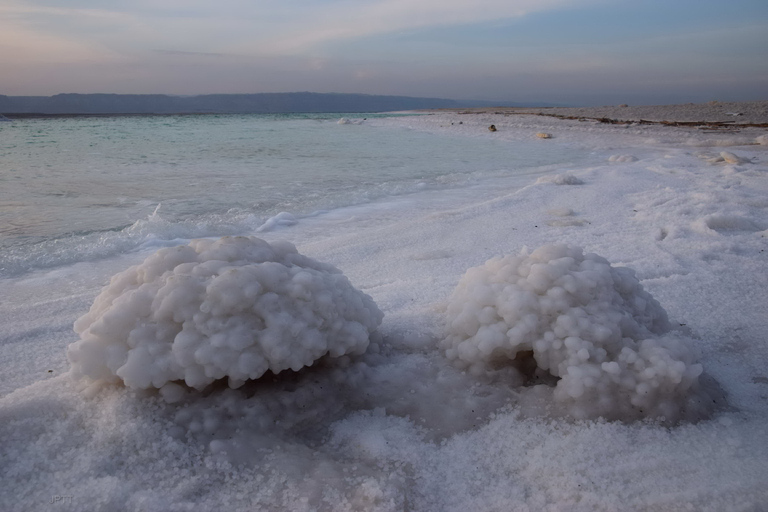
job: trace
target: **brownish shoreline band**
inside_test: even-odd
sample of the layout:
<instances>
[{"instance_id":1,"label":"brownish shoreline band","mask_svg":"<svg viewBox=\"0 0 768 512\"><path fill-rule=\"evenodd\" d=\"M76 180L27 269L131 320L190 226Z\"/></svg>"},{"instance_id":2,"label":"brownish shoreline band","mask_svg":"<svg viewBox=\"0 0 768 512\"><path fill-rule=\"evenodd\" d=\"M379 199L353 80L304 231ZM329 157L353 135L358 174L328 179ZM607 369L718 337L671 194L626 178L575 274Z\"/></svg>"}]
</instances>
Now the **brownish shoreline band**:
<instances>
[{"instance_id":1,"label":"brownish shoreline band","mask_svg":"<svg viewBox=\"0 0 768 512\"><path fill-rule=\"evenodd\" d=\"M659 125L679 127L709 127L716 128L725 127L730 128L751 127L768 128L768 122L764 123L739 123L736 121L656 121L640 119L638 120L629 120L615 119L604 117L571 116L559 114L536 112L538 113L524 112L485 112L503 116L518 115L534 115L568 120L587 121L593 121L606 124L627 125ZM472 114L475 112L467 112L465 111L458 114Z\"/></svg>"}]
</instances>

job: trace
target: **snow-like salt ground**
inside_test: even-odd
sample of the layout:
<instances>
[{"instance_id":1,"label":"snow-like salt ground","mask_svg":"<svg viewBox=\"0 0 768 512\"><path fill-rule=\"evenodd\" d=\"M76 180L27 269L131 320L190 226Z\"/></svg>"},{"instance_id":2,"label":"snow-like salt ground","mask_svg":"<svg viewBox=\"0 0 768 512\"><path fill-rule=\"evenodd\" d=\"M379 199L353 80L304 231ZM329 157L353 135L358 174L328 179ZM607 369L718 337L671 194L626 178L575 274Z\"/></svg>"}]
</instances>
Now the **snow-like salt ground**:
<instances>
[{"instance_id":1,"label":"snow-like salt ground","mask_svg":"<svg viewBox=\"0 0 768 512\"><path fill-rule=\"evenodd\" d=\"M370 295L386 315L365 356L323 361L299 373L260 380L232 391L224 386L168 405L156 391L138 391L112 384L82 392L69 375L64 349L77 338L71 324L88 309L108 277L146 258L148 252L95 263L84 263L2 282L4 338L18 341L3 345L0 411L2 508L13 510L325 510L524 510L660 510L760 511L768 508L768 238L768 147L753 144L766 131L746 128L735 134L643 126L615 127L523 116L441 114L416 118L375 120L366 124L407 126L414 129L592 148L594 159L589 166L558 169L520 189L431 191L394 201L338 210L258 235L268 241L289 240L302 254L340 268L355 287ZM465 271L495 257L554 243L569 243L605 257L612 265L634 268L643 287L661 304L682 336L695 341L705 373L718 382L727 399L708 420L669 427L651 422L551 419L517 407L518 390L504 379L504 372L477 375L451 366L439 345L447 337L447 301ZM553 139L536 139L537 132L551 133Z\"/></svg>"}]
</instances>

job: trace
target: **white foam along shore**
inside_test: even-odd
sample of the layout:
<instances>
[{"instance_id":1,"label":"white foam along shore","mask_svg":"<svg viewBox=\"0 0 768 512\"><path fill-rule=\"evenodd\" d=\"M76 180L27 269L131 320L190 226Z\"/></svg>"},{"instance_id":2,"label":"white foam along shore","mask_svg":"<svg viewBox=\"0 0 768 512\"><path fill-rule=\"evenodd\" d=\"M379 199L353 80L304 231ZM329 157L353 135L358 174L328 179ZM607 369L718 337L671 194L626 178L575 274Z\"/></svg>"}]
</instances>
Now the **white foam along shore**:
<instances>
[{"instance_id":1,"label":"white foam along shore","mask_svg":"<svg viewBox=\"0 0 768 512\"><path fill-rule=\"evenodd\" d=\"M63 510L666 510L761 510L768 501L768 300L768 149L765 129L619 125L537 116L455 112L413 117L369 120L353 129L403 129L588 148L594 157L587 164L542 170L523 188L423 192L390 201L332 211L258 236L295 243L301 253L340 268L354 286L371 296L386 316L365 356L321 363L296 375L286 374L235 390L215 388L168 405L158 393L109 384L84 394L68 374L65 347L77 339L70 326L87 309L110 276L148 255L138 254L27 275L1 282L4 336L19 342L3 344L3 397L0 401L0 474L4 506L12 510L37 510L53 504ZM451 365L439 345L447 336L448 299L467 269L492 258L555 243L572 244L636 271L640 283L665 309L679 336L693 341L706 375L718 383L726 398L706 420L669 427L654 422L551 419L541 402L521 408L517 386L505 379L505 371L476 374ZM661 117L671 121L676 109L666 107Z\"/></svg>"}]
</instances>

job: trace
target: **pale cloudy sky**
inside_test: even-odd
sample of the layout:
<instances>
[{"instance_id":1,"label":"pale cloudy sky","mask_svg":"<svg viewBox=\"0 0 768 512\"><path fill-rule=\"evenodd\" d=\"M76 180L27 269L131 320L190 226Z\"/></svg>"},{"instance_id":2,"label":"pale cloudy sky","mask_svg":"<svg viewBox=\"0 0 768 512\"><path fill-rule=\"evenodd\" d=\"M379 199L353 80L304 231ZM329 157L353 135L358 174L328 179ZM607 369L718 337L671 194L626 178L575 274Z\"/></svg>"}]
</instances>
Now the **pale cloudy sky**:
<instances>
[{"instance_id":1,"label":"pale cloudy sky","mask_svg":"<svg viewBox=\"0 0 768 512\"><path fill-rule=\"evenodd\" d=\"M573 104L654 103L768 99L768 0L156 0L0 0L0 95L48 95L64 92L164 93L179 94L275 92L303 91L381 94Z\"/></svg>"}]
</instances>

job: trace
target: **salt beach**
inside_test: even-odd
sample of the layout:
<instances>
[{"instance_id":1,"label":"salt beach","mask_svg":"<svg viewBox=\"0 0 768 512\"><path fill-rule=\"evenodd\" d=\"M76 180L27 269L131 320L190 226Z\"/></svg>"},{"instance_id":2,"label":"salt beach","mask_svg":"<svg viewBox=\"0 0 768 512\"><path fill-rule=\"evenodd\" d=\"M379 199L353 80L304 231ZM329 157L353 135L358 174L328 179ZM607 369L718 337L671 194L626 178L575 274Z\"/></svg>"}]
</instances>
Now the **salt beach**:
<instances>
[{"instance_id":1,"label":"salt beach","mask_svg":"<svg viewBox=\"0 0 768 512\"><path fill-rule=\"evenodd\" d=\"M3 508L10 510L364 510L465 511L762 510L768 501L768 134L759 124L768 122L768 102L684 106L577 109L483 109L380 116L255 121L248 118L150 119L152 145L136 137L147 125L114 124L112 129L130 134L55 160L64 136L68 148L86 148L84 127L75 121L31 120L1 126L4 183L35 179L35 193L5 194L0 316L0 477ZM247 265L285 262L307 269L307 301L346 284L334 303L351 322L328 332L328 344L313 352L319 340L299 329L300 355L250 379L233 361L227 374L185 383L184 356L162 367L159 355L172 341L158 343L138 365L121 372L108 351L142 345L137 333L117 340L117 326L83 341L106 307L98 296L114 276L133 266L151 274L153 253L187 246L189 276L212 264L201 253L222 236L258 237L274 248L270 257L238 257L244 272L262 272ZM143 300L115 299L114 319L148 318L162 309L155 294ZM247 280L233 280L220 298L209 291L207 313L219 306L221 323L251 320L226 300ZM297 308L286 318L275 316L284 337L299 320L310 326L334 312ZM167 318L180 325L204 306L178 306L192 285L167 305ZM55 176L58 165L94 187L85 195ZM280 270L280 297L289 297L296 270ZM719 126L641 125L640 121L728 122ZM593 272L570 292L557 280ZM50 147L27 152L25 144L39 134ZM207 154L184 139L199 141L214 131ZM520 269L540 264L541 280ZM11 206L24 212L23 226L12 215ZM143 319L127 327L159 328ZM131 288L112 283L115 298ZM567 291L575 302L554 303ZM89 225L77 230L63 216ZM302 144L284 143L289 132ZM161 289L160 279L142 281ZM161 123L179 123L172 133ZM640 395L654 397L644 408Z\"/></svg>"}]
</instances>

